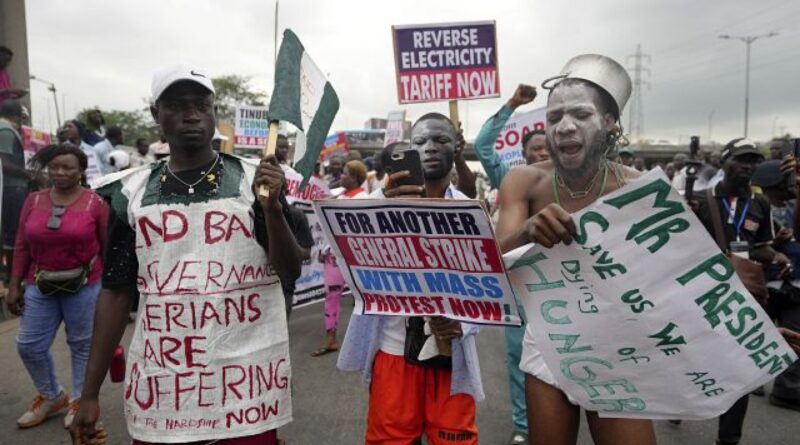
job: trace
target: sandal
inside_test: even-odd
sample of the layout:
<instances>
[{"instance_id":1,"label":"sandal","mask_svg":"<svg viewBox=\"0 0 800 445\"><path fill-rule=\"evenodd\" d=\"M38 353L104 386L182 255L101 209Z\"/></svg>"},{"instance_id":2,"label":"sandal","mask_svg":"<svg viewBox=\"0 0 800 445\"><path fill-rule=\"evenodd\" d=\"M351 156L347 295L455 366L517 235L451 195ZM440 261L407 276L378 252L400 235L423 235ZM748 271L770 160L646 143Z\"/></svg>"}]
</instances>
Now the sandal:
<instances>
[{"instance_id":1,"label":"sandal","mask_svg":"<svg viewBox=\"0 0 800 445\"><path fill-rule=\"evenodd\" d=\"M527 445L528 443L528 439L527 434L518 431L514 431L516 432L513 432L509 441L509 445Z\"/></svg>"},{"instance_id":2,"label":"sandal","mask_svg":"<svg viewBox=\"0 0 800 445\"><path fill-rule=\"evenodd\" d=\"M339 350L338 346L326 346L318 349L312 352L311 355L313 357L317 357L331 353Z\"/></svg>"}]
</instances>

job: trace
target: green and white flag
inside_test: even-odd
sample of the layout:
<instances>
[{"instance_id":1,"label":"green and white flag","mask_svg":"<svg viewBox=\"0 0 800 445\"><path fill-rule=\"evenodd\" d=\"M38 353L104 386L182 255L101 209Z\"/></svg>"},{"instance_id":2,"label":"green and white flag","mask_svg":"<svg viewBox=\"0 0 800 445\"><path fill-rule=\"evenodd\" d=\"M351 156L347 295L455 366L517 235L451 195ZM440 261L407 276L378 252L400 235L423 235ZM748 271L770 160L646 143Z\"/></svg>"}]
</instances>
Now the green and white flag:
<instances>
[{"instance_id":1,"label":"green and white flag","mask_svg":"<svg viewBox=\"0 0 800 445\"><path fill-rule=\"evenodd\" d=\"M291 30L285 29L276 65L275 84L269 107L270 120L285 120L298 128L294 156L294 168L304 177L300 188L303 189L311 176L329 130L339 107L338 96L324 74L308 55L298 37Z\"/></svg>"}]
</instances>

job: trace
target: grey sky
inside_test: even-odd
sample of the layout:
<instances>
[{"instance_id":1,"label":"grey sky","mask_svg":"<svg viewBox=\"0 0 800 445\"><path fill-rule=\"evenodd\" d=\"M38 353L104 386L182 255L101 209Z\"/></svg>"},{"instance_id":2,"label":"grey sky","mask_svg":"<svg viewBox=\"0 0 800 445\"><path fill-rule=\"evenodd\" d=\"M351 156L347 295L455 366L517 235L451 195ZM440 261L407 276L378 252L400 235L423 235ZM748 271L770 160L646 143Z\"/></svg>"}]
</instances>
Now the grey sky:
<instances>
[{"instance_id":1,"label":"grey sky","mask_svg":"<svg viewBox=\"0 0 800 445\"><path fill-rule=\"evenodd\" d=\"M795 0L686 0L608 1L502 0L484 1L468 0L339 1L281 0L279 28L292 28L337 90L342 104L334 129L361 128L368 117L385 117L390 110L398 109L390 28L394 24L432 23L453 21L496 20L502 98L461 103L460 113L471 139L483 123L512 93L519 81L536 84L557 73L570 56L593 52L607 55L623 63L640 42L645 53L652 55L650 89L644 91L645 129L646 137L686 142L693 133L708 138L709 116L713 111L713 139L722 142L742 134L745 46L742 42L718 39L718 34L747 35L778 31L778 36L753 43L751 82L750 137L763 140L782 130L800 134L800 88L796 80L800 69L800 2ZM205 68L212 76L231 73L253 76L252 85L270 93L272 74L274 0L182 0L92 1L28 0L27 5L30 73L54 82L65 96L67 115L87 106L97 105L103 109L140 109L149 95L151 73L157 68L168 63L187 62ZM31 84L35 125L46 128L49 95L44 84ZM405 106L411 119L429 111L447 112L447 103ZM545 94L541 91L532 108L545 105Z\"/></svg>"}]
</instances>

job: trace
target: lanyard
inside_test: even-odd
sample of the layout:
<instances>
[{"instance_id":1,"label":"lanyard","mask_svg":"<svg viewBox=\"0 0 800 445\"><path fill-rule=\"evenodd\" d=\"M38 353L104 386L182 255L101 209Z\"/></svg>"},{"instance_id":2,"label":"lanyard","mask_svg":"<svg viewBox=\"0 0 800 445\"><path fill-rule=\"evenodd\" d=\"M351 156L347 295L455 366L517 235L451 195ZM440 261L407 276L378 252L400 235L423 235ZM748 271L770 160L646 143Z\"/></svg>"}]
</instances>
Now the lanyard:
<instances>
[{"instance_id":1,"label":"lanyard","mask_svg":"<svg viewBox=\"0 0 800 445\"><path fill-rule=\"evenodd\" d=\"M738 222L735 223L736 237L738 242L740 240L740 232L748 211L750 203L750 199L748 199L745 204ZM729 223L735 220L735 215L736 207L732 208L727 199L722 199L722 202L725 208L729 215Z\"/></svg>"}]
</instances>

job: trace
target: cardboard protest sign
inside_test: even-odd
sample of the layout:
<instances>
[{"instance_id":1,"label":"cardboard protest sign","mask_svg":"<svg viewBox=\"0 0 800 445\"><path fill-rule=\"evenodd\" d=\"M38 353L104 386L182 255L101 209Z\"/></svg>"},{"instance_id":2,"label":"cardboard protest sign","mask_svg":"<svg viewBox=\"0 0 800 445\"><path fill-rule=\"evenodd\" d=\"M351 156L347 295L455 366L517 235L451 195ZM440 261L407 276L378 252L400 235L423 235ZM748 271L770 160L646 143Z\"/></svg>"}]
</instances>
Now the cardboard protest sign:
<instances>
[{"instance_id":1,"label":"cardboard protest sign","mask_svg":"<svg viewBox=\"0 0 800 445\"><path fill-rule=\"evenodd\" d=\"M400 142L404 139L404 134L405 110L393 111L388 114L387 125L384 137L384 147L385 147L393 143Z\"/></svg>"},{"instance_id":2,"label":"cardboard protest sign","mask_svg":"<svg viewBox=\"0 0 800 445\"><path fill-rule=\"evenodd\" d=\"M248 148L261 149L266 145L267 141L269 127L268 108L264 106L237 106L235 109L235 122L234 145L239 148Z\"/></svg>"},{"instance_id":3,"label":"cardboard protest sign","mask_svg":"<svg viewBox=\"0 0 800 445\"><path fill-rule=\"evenodd\" d=\"M394 44L398 97L399 103L433 102L437 101L496 97L500 96L495 22L491 21L475 22L392 26Z\"/></svg>"},{"instance_id":4,"label":"cardboard protest sign","mask_svg":"<svg viewBox=\"0 0 800 445\"><path fill-rule=\"evenodd\" d=\"M312 206L312 200L329 198L332 194L326 183L319 178L311 177L305 188L301 190L300 186L303 179L302 175L290 167L283 165L287 186L287 201L303 211L306 216L315 243L311 250L310 258L303 261L301 274L295 282L295 288L293 300L293 305L300 305L324 298L324 264L318 260L319 251L324 247L325 240L323 232Z\"/></svg>"},{"instance_id":5,"label":"cardboard protest sign","mask_svg":"<svg viewBox=\"0 0 800 445\"><path fill-rule=\"evenodd\" d=\"M655 170L572 216L579 230L574 243L549 249L529 245L509 253L506 258L512 283L528 318L528 330L560 387L586 409L600 412L600 416L666 419L703 419L721 415L740 397L783 372L796 358L761 307L747 292L730 264L702 225L675 190L661 170Z\"/></svg>"},{"instance_id":6,"label":"cardboard protest sign","mask_svg":"<svg viewBox=\"0 0 800 445\"><path fill-rule=\"evenodd\" d=\"M341 132L338 132L328 136L325 140L323 149L321 150L319 158L320 162L327 162L333 157L339 155L343 156L349 153L349 145L347 141L345 133Z\"/></svg>"},{"instance_id":7,"label":"cardboard protest sign","mask_svg":"<svg viewBox=\"0 0 800 445\"><path fill-rule=\"evenodd\" d=\"M517 113L511 116L495 141L495 149L503 162L510 167L522 166L526 165L523 153L522 140L525 135L535 130L544 130L546 111L546 107L536 109L522 113Z\"/></svg>"},{"instance_id":8,"label":"cardboard protest sign","mask_svg":"<svg viewBox=\"0 0 800 445\"><path fill-rule=\"evenodd\" d=\"M319 253L325 245L325 236L316 214L310 201L296 201L293 205L302 210L306 216L315 242L310 254L310 258L303 261L302 266L301 274L295 282L295 290L293 300L293 305L296 306L323 299L325 294L324 289L324 263L319 261ZM313 185L313 183L309 183L307 189Z\"/></svg>"},{"instance_id":9,"label":"cardboard protest sign","mask_svg":"<svg viewBox=\"0 0 800 445\"><path fill-rule=\"evenodd\" d=\"M474 323L520 326L521 322L516 305L488 216L478 201L432 200L384 200L356 199L316 201L314 206L327 239L332 246L347 284L353 292L356 303L355 313L383 315L442 315L452 319Z\"/></svg>"},{"instance_id":10,"label":"cardboard protest sign","mask_svg":"<svg viewBox=\"0 0 800 445\"><path fill-rule=\"evenodd\" d=\"M331 198L331 192L327 184L319 178L315 177L311 177L306 187L301 190L300 186L303 180L303 176L299 172L288 166L283 166L287 186L286 191L286 195L288 203L293 203L297 201L305 201L309 203L313 200Z\"/></svg>"}]
</instances>

